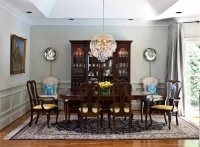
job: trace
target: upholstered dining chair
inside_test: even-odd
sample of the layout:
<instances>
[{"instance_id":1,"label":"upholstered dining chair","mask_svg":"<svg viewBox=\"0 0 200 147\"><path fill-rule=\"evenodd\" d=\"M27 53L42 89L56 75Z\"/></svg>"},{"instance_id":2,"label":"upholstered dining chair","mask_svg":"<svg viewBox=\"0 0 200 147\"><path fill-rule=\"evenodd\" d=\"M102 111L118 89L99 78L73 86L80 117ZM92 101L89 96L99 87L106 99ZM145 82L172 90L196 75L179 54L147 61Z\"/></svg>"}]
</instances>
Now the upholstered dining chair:
<instances>
[{"instance_id":1,"label":"upholstered dining chair","mask_svg":"<svg viewBox=\"0 0 200 147\"><path fill-rule=\"evenodd\" d=\"M116 117L127 117L129 118L129 122L128 124L129 128L129 132L132 125L133 113L131 107L131 101L132 85L130 83L124 82L117 82L119 83L114 83L111 89L113 102L110 107L109 118L109 128L111 124L111 116L113 117L113 121L114 131L116 131Z\"/></svg>"},{"instance_id":2,"label":"upholstered dining chair","mask_svg":"<svg viewBox=\"0 0 200 147\"><path fill-rule=\"evenodd\" d=\"M100 93L100 89L99 84L92 82L93 83L87 82L81 84L80 88L81 104L80 104L78 116L79 122L81 124L82 132L84 131L84 116L85 118L92 117L96 117L97 119L96 118L97 123L97 127L96 131L98 132L99 126L99 119L101 118L101 127L102 125L102 119L103 115L101 109L102 111L102 106L101 106L99 97ZM94 100L94 97L96 97L96 100ZM100 116L101 114L101 117Z\"/></svg>"},{"instance_id":3,"label":"upholstered dining chair","mask_svg":"<svg viewBox=\"0 0 200 147\"><path fill-rule=\"evenodd\" d=\"M59 82L57 78L52 76L47 76L49 77L46 77L42 80L43 90L42 94L38 96L43 97L49 97L50 94L52 98L53 96L57 101L58 97L57 91L58 87L58 84Z\"/></svg>"},{"instance_id":4,"label":"upholstered dining chair","mask_svg":"<svg viewBox=\"0 0 200 147\"><path fill-rule=\"evenodd\" d=\"M37 125L37 120L38 122L40 112L46 113L47 117L47 125L49 129L50 112L52 111L55 111L56 115L56 124L57 122L58 116L59 114L58 107L56 103L56 101L54 97L47 97L43 98L38 96L37 88L36 86L36 82L34 80L31 80L27 81L27 88L30 102L31 112L31 116L29 126L33 125L32 124L33 116L34 112L37 112L37 117L35 122Z\"/></svg>"},{"instance_id":5,"label":"upholstered dining chair","mask_svg":"<svg viewBox=\"0 0 200 147\"><path fill-rule=\"evenodd\" d=\"M159 103L164 102L163 96L158 94L158 88L159 80L157 78L153 77L147 77L143 79L142 82L143 86L143 90L146 92L151 92L154 94L152 95L151 96L150 103L149 105L151 106L155 104L159 104L157 103L161 102ZM144 103L142 103L141 106L142 114L144 111Z\"/></svg>"},{"instance_id":6,"label":"upholstered dining chair","mask_svg":"<svg viewBox=\"0 0 200 147\"><path fill-rule=\"evenodd\" d=\"M152 112L157 111L159 111L163 113L164 115L165 122L167 125L166 115L167 113L168 117L168 121L169 129L171 129L171 117L172 113L175 113L176 117L176 123L178 127L178 107L179 101L181 98L179 96L182 86L182 83L180 81L176 81L170 80L166 82L166 92L165 101L165 105L156 105L149 107L149 114L151 122L151 126L152 124L152 118L151 116Z\"/></svg>"}]
</instances>

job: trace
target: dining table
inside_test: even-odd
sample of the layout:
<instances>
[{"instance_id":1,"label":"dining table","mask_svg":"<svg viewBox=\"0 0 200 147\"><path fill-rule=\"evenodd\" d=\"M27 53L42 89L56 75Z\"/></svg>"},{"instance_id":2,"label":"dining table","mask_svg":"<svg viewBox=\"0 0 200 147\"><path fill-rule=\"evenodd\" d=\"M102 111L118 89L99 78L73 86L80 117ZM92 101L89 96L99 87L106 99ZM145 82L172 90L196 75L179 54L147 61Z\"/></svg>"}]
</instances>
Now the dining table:
<instances>
[{"instance_id":1,"label":"dining table","mask_svg":"<svg viewBox=\"0 0 200 147\"><path fill-rule=\"evenodd\" d=\"M149 96L154 94L150 92L148 92L132 91L131 96L131 100L140 100L141 102L141 121L143 124L143 116L142 103L144 103L144 104L145 110L144 108L145 116L145 123L146 129L148 129L147 120L148 111L149 103L151 96ZM64 104L64 109L65 119L66 125L67 123L68 106L68 105L70 101L81 101L81 97L80 94L79 94L72 92L64 92L62 93L58 93L58 98L62 99L62 100ZM112 95L100 95L100 99L105 100L112 100Z\"/></svg>"}]
</instances>

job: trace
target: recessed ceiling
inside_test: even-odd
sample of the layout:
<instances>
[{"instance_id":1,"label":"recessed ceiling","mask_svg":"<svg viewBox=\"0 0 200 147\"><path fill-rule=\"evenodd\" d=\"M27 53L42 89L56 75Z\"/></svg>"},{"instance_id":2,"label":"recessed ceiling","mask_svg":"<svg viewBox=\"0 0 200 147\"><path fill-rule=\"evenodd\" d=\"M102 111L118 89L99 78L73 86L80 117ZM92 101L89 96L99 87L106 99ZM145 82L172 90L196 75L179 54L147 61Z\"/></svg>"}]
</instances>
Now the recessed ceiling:
<instances>
[{"instance_id":1,"label":"recessed ceiling","mask_svg":"<svg viewBox=\"0 0 200 147\"><path fill-rule=\"evenodd\" d=\"M3 5L15 11L15 13L20 15L27 19L31 25L44 24L55 24L78 25L102 25L103 9L103 0L1 0L0 5ZM105 25L124 25L128 24L132 25L143 22L168 22L173 20L173 18L177 18L180 20L185 20L200 19L200 0L104 0L104 11ZM29 11L33 13L25 13ZM177 12L183 12L181 13L175 13ZM69 20L73 18L75 20Z\"/></svg>"}]
</instances>

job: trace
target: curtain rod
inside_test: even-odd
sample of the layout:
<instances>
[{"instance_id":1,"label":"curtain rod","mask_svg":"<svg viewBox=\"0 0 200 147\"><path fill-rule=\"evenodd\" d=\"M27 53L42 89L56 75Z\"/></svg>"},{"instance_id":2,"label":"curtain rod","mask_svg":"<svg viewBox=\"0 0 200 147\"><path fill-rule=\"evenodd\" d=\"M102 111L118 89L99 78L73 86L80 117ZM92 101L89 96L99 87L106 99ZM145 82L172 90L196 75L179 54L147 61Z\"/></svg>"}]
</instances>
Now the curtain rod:
<instances>
[{"instance_id":1,"label":"curtain rod","mask_svg":"<svg viewBox=\"0 0 200 147\"><path fill-rule=\"evenodd\" d=\"M200 23L200 21L192 21L190 22L182 22L185 23Z\"/></svg>"}]
</instances>

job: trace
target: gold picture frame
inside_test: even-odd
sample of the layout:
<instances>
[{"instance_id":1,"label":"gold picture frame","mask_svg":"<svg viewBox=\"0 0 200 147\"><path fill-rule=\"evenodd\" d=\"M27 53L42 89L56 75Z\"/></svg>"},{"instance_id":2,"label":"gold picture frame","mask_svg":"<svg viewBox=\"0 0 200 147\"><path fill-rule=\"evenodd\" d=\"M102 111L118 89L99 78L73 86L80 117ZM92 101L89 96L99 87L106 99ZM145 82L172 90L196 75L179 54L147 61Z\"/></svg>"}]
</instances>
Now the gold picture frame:
<instances>
[{"instance_id":1,"label":"gold picture frame","mask_svg":"<svg viewBox=\"0 0 200 147\"><path fill-rule=\"evenodd\" d=\"M26 42L27 40L21 37L14 35L12 35L11 38L11 60L10 73L12 74L16 74L25 73L25 69L26 53Z\"/></svg>"}]
</instances>

